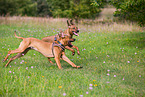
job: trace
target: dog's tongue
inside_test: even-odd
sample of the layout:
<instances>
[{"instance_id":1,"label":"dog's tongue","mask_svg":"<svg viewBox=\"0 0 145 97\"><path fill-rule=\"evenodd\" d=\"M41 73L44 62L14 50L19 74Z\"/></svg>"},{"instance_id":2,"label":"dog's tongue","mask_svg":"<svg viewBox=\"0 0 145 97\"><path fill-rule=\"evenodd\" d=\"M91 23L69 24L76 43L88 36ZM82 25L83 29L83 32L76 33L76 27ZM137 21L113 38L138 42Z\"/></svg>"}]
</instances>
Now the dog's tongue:
<instances>
[{"instance_id":1,"label":"dog's tongue","mask_svg":"<svg viewBox=\"0 0 145 97\"><path fill-rule=\"evenodd\" d=\"M76 36L80 36L75 32L72 33L75 34Z\"/></svg>"}]
</instances>

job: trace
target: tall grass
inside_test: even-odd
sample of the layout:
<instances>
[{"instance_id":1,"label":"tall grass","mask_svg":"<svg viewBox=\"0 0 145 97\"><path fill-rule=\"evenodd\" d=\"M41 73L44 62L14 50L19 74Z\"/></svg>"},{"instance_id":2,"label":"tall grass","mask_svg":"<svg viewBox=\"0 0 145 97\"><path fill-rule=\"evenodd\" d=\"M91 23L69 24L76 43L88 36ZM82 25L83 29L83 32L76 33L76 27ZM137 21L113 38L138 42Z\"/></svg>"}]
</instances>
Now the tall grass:
<instances>
[{"instance_id":1,"label":"tall grass","mask_svg":"<svg viewBox=\"0 0 145 97\"><path fill-rule=\"evenodd\" d=\"M67 56L77 65L85 67L81 69L74 69L67 63L61 60L63 70L59 70L57 66L49 63L47 59L39 53L35 51L31 51L23 57L15 60L6 68L3 66L7 63L2 61L6 55L9 50L13 50L17 48L22 41L14 37L14 30L17 30L19 36L26 37L34 37L40 39L44 37L49 35L53 35L57 34L60 29L64 31L67 27L66 19L41 18L23 17L1 17L0 20L0 58L0 69L1 73L0 74L1 82L0 87L0 96L5 97L10 97L16 96L21 97L25 96L30 97L64 97L62 96L71 97L109 97L143 97L145 94L144 82L145 84L144 78L145 48L145 33L144 29L133 24L121 24L117 23L107 24L97 24L89 25L77 24L80 30L79 36L74 36L77 40L73 44L79 47L81 55L71 56L71 52L67 50L65 51ZM51 60L55 63L54 59Z\"/></svg>"}]
</instances>

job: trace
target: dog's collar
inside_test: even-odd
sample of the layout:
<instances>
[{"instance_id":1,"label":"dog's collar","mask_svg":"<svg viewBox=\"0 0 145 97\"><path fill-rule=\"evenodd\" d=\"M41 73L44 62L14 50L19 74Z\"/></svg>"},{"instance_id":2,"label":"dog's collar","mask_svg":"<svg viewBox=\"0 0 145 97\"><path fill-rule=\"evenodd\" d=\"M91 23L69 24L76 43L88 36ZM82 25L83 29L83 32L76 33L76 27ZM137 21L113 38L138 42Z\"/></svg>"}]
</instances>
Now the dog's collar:
<instances>
[{"instance_id":1,"label":"dog's collar","mask_svg":"<svg viewBox=\"0 0 145 97\"><path fill-rule=\"evenodd\" d=\"M52 47L52 53L54 57L55 57L53 49L54 49L54 46L60 47L62 51L65 51L65 47L61 42L57 41L58 43L58 44L55 42L53 42Z\"/></svg>"},{"instance_id":2,"label":"dog's collar","mask_svg":"<svg viewBox=\"0 0 145 97\"><path fill-rule=\"evenodd\" d=\"M56 34L54 38L54 41L57 41L57 35L59 34Z\"/></svg>"},{"instance_id":3,"label":"dog's collar","mask_svg":"<svg viewBox=\"0 0 145 97\"><path fill-rule=\"evenodd\" d=\"M54 41L53 45L55 43L56 45L55 41L56 42L56 40L58 44L57 45L64 51L65 46L59 41L57 39L57 35L59 34L55 35L54 40L55 42Z\"/></svg>"},{"instance_id":4,"label":"dog's collar","mask_svg":"<svg viewBox=\"0 0 145 97\"><path fill-rule=\"evenodd\" d=\"M57 41L60 46L65 47L60 41Z\"/></svg>"},{"instance_id":5,"label":"dog's collar","mask_svg":"<svg viewBox=\"0 0 145 97\"><path fill-rule=\"evenodd\" d=\"M55 36L54 41L57 41L57 38Z\"/></svg>"}]
</instances>

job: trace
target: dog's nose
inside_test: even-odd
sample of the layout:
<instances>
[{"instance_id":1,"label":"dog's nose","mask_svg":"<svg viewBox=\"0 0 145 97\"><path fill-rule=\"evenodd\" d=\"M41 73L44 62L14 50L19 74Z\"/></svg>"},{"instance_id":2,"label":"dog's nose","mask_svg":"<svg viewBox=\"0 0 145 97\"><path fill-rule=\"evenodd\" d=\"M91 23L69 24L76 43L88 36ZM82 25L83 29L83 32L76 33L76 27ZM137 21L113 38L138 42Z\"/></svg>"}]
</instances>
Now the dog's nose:
<instances>
[{"instance_id":1,"label":"dog's nose","mask_svg":"<svg viewBox=\"0 0 145 97\"><path fill-rule=\"evenodd\" d=\"M79 32L79 30L76 31Z\"/></svg>"},{"instance_id":2,"label":"dog's nose","mask_svg":"<svg viewBox=\"0 0 145 97\"><path fill-rule=\"evenodd\" d=\"M75 40L77 39L73 38L75 42Z\"/></svg>"}]
</instances>

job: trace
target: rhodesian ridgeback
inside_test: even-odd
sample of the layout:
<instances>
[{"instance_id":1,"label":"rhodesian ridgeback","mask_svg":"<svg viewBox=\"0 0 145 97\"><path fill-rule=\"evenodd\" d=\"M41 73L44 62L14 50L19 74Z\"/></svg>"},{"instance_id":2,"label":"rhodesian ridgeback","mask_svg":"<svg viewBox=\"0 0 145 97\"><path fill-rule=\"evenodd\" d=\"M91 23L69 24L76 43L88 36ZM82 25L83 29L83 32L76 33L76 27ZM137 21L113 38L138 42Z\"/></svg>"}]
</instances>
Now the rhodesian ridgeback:
<instances>
[{"instance_id":1,"label":"rhodesian ridgeback","mask_svg":"<svg viewBox=\"0 0 145 97\"><path fill-rule=\"evenodd\" d=\"M65 61L69 63L72 67L78 68L82 68L83 67L79 66L76 65L67 58L64 52L65 48L65 46L69 45L69 41L75 41L75 39L71 38L67 35L63 33L59 34L59 39L58 37L57 41L53 42L45 42L41 40L34 38L28 38L18 37L16 34L16 32L14 32L16 38L22 39L23 40L20 44L18 49L9 51L3 62L7 60L10 54L17 53L18 53L17 55L10 58L10 59L5 66L6 68L10 62L16 59L25 55L28 51L32 49L37 51L39 52L46 57L47 57L50 62L51 62L50 58L54 57L54 58L59 69L62 69L60 62L60 58Z\"/></svg>"},{"instance_id":2,"label":"rhodesian ridgeback","mask_svg":"<svg viewBox=\"0 0 145 97\"><path fill-rule=\"evenodd\" d=\"M73 35L79 36L78 33L79 32L78 27L76 27L74 23L73 23L71 19L69 24L69 22L67 19L68 29L63 32L63 33L67 35L71 38L73 37ZM48 36L43 38L42 40L46 42L53 42L59 38L59 35L58 34L54 36ZM80 54L79 50L77 46L71 44L71 41L70 43L67 47L66 45L65 48L73 52L72 55L76 54L75 53L74 49L71 48L75 48L77 51L78 55L80 55Z\"/></svg>"}]
</instances>

